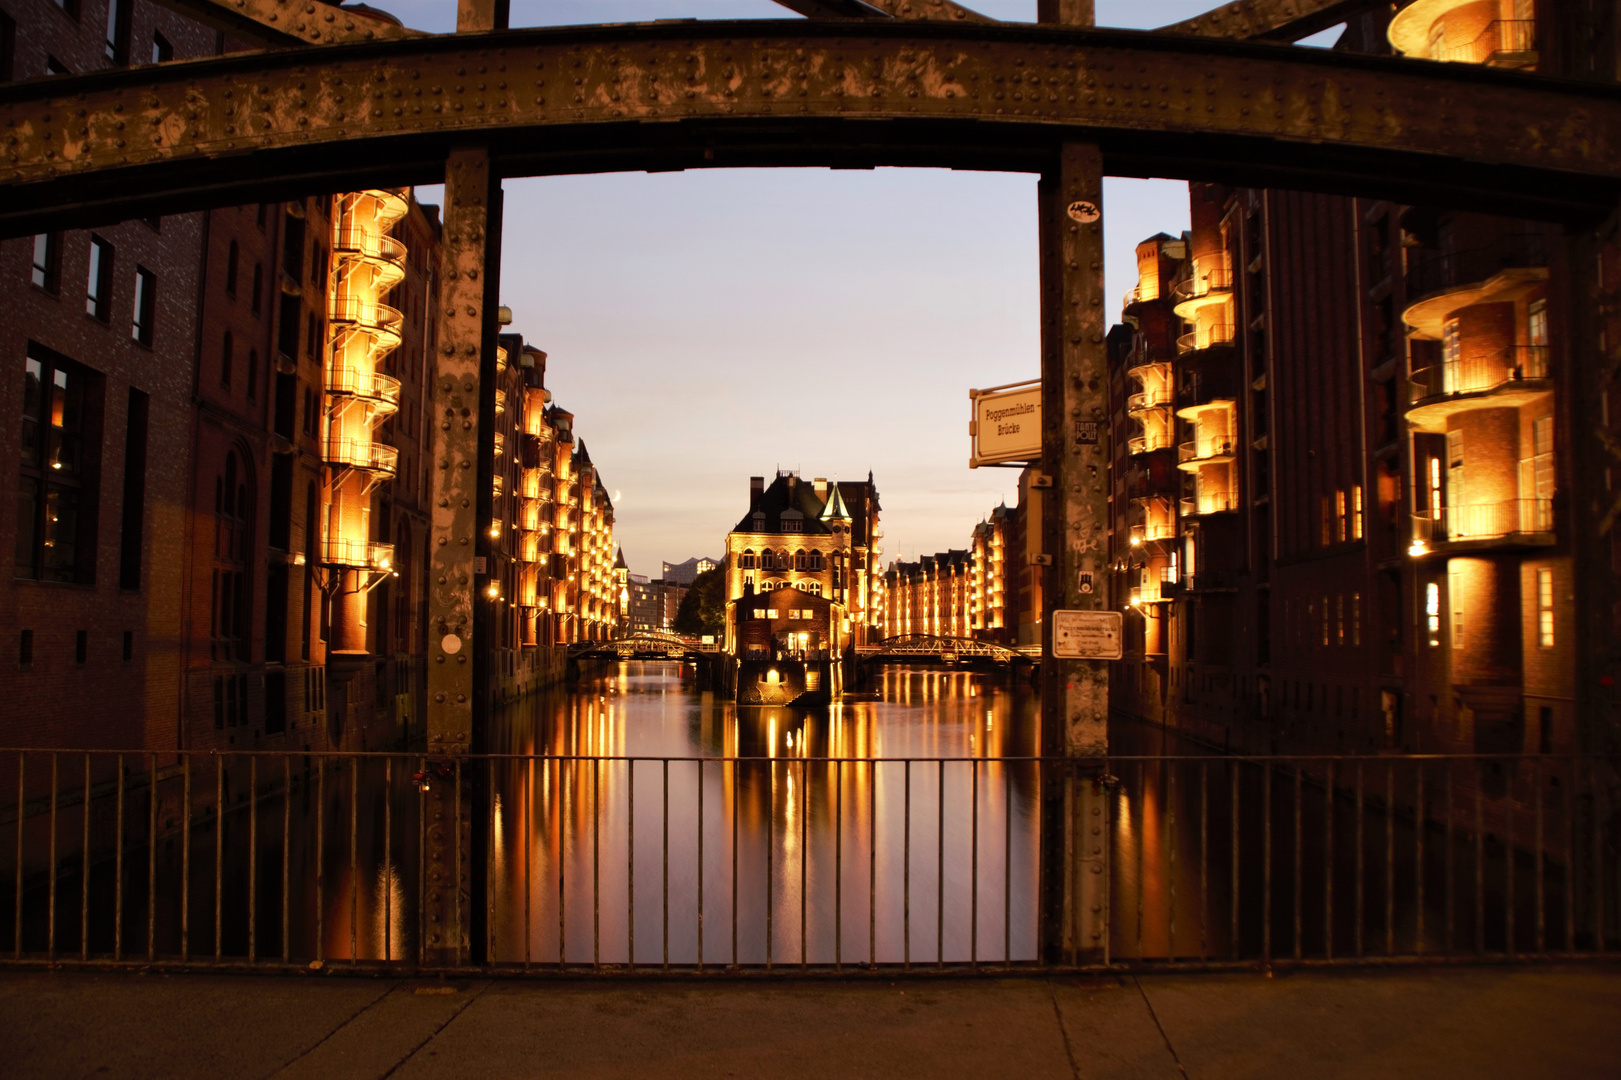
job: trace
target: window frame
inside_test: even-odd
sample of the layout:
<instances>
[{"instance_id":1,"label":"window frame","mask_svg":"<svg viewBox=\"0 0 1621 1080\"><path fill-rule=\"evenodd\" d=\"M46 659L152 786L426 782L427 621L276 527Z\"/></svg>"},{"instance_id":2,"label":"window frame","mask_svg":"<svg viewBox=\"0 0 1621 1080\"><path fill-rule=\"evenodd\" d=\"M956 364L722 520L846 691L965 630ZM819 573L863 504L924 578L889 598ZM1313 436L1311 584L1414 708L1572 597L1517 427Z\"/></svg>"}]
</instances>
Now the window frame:
<instances>
[{"instance_id":1,"label":"window frame","mask_svg":"<svg viewBox=\"0 0 1621 1080\"><path fill-rule=\"evenodd\" d=\"M98 373L30 342L25 359L25 388L21 427L22 454L33 453L32 460L22 455L17 460L19 483L15 519L19 525L14 542L13 576L18 580L71 585L93 585L96 557L97 468L99 463L99 426L96 422L100 388L96 384ZM55 493L59 505L72 505L72 564L50 565L47 549L53 546L47 520ZM59 413L64 420L76 405L77 422L73 424L53 423L55 387L64 390ZM30 417L26 381L31 376L38 377L34 415ZM72 467L63 472L59 463L64 447ZM24 562L24 519L29 521L26 558ZM32 483L32 506L25 511L24 500Z\"/></svg>"},{"instance_id":2,"label":"window frame","mask_svg":"<svg viewBox=\"0 0 1621 1080\"><path fill-rule=\"evenodd\" d=\"M113 304L113 275L116 262L116 247L98 235L92 234L89 241L89 257L87 271L86 315L104 324L110 324Z\"/></svg>"}]
</instances>

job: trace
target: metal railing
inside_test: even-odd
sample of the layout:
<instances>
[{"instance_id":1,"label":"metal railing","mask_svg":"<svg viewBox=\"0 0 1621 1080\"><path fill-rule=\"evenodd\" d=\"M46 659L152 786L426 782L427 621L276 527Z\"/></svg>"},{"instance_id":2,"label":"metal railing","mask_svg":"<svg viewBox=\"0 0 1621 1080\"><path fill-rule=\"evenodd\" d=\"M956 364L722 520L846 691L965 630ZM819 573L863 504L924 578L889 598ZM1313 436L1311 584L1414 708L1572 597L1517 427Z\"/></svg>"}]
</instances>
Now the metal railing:
<instances>
[{"instance_id":1,"label":"metal railing","mask_svg":"<svg viewBox=\"0 0 1621 1080\"><path fill-rule=\"evenodd\" d=\"M1178 354L1185 354L1232 343L1236 337L1233 325L1224 323L1205 326L1179 336L1176 341Z\"/></svg>"},{"instance_id":2,"label":"metal railing","mask_svg":"<svg viewBox=\"0 0 1621 1080\"><path fill-rule=\"evenodd\" d=\"M1233 283L1233 273L1223 258L1217 260L1196 262L1189 276L1177 282L1173 287L1173 293L1177 300L1199 299L1213 292L1231 290Z\"/></svg>"},{"instance_id":3,"label":"metal railing","mask_svg":"<svg viewBox=\"0 0 1621 1080\"><path fill-rule=\"evenodd\" d=\"M1467 42L1456 44L1444 43L1439 46L1434 59L1450 62L1486 64L1501 54L1522 54L1535 52L1535 20L1493 20L1474 38Z\"/></svg>"},{"instance_id":4,"label":"metal railing","mask_svg":"<svg viewBox=\"0 0 1621 1080\"><path fill-rule=\"evenodd\" d=\"M397 378L380 372L360 370L345 362L333 362L328 365L326 375L326 392L330 394L352 396L373 403L381 412L392 413L398 410L401 394L401 383Z\"/></svg>"},{"instance_id":5,"label":"metal railing","mask_svg":"<svg viewBox=\"0 0 1621 1080\"><path fill-rule=\"evenodd\" d=\"M392 570L394 544L351 539L340 536L326 536L321 541L322 561L323 565L362 568L384 572Z\"/></svg>"},{"instance_id":6,"label":"metal railing","mask_svg":"<svg viewBox=\"0 0 1621 1080\"><path fill-rule=\"evenodd\" d=\"M1413 540L1429 543L1492 539L1521 534L1550 533L1554 528L1552 499L1513 499L1497 502L1442 507L1440 519L1424 514L1413 516Z\"/></svg>"},{"instance_id":7,"label":"metal railing","mask_svg":"<svg viewBox=\"0 0 1621 1080\"><path fill-rule=\"evenodd\" d=\"M1180 463L1230 458L1235 452L1233 440L1229 437L1210 437L1192 440L1182 443L1178 447Z\"/></svg>"},{"instance_id":8,"label":"metal railing","mask_svg":"<svg viewBox=\"0 0 1621 1080\"><path fill-rule=\"evenodd\" d=\"M1407 275L1409 296L1414 298L1453 287L1486 280L1505 270L1542 268L1548 266L1548 248L1542 235L1528 232L1503 234L1488 244L1464 250L1410 252Z\"/></svg>"},{"instance_id":9,"label":"metal railing","mask_svg":"<svg viewBox=\"0 0 1621 1080\"><path fill-rule=\"evenodd\" d=\"M1413 369L1410 378L1410 402L1417 403L1430 398L1467 393L1482 393L1527 380L1541 380L1549 377L1548 347L1544 345L1509 346L1484 356L1437 363Z\"/></svg>"},{"instance_id":10,"label":"metal railing","mask_svg":"<svg viewBox=\"0 0 1621 1080\"><path fill-rule=\"evenodd\" d=\"M398 448L372 440L332 435L325 440L324 461L340 467L356 468L393 477L398 471Z\"/></svg>"},{"instance_id":11,"label":"metal railing","mask_svg":"<svg viewBox=\"0 0 1621 1080\"><path fill-rule=\"evenodd\" d=\"M449 760L419 754L0 750L0 959L14 963L379 971L444 969L429 942L428 832L472 822L474 852L455 918L473 930L466 967L487 972L926 971L1307 964L1592 956L1621 949L1621 788L1612 758L1568 755L1242 756L1113 756L1078 774L1075 761L1016 756L902 758L796 756L791 747L775 756L652 757L570 754L489 754ZM1107 946L1090 956L1056 950L1038 912L1042 875L1074 870L1041 866L1043 789L1099 784L1107 802ZM456 822L435 819L440 785L450 786Z\"/></svg>"}]
</instances>

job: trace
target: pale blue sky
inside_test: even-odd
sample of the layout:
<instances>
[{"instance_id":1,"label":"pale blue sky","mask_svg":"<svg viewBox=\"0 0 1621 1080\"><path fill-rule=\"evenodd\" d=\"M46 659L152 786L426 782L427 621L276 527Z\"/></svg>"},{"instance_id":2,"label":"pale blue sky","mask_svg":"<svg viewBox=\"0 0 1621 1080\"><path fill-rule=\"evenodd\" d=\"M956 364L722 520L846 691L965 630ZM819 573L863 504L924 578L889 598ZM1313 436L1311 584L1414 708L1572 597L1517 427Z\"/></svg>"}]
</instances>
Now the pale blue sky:
<instances>
[{"instance_id":1,"label":"pale blue sky","mask_svg":"<svg viewBox=\"0 0 1621 1080\"><path fill-rule=\"evenodd\" d=\"M1034 378L1039 368L1035 179L1031 175L888 169L866 171L716 169L508 180L501 291L519 333L549 353L547 380L616 497L617 535L634 572L658 576L661 562L722 553L724 535L747 509L747 477L782 467L813 475L855 480L873 471L883 501L883 562L965 545L973 525L1001 500L1016 498L1014 469L968 469L968 389ZM1186 186L1180 182L1113 179L1105 185L1108 296L1121 297L1134 281L1133 246L1159 230L1176 233L1187 225ZM512 0L513 26L642 21L665 18L796 18L771 0ZM1198 14L1214 0L1097 0L1101 25L1149 28ZM420 30L451 30L456 6L445 0L372 0ZM1034 21L1036 0L967 0L968 5L997 18Z\"/></svg>"}]
</instances>

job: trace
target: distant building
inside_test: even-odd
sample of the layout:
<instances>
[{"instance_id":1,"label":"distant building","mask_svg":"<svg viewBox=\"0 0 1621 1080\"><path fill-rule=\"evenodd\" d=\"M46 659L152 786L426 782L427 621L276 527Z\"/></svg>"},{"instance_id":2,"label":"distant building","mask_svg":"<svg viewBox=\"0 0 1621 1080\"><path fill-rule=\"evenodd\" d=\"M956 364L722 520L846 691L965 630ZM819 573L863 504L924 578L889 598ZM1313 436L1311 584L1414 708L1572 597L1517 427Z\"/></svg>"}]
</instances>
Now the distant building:
<instances>
[{"instance_id":1,"label":"distant building","mask_svg":"<svg viewBox=\"0 0 1621 1080\"><path fill-rule=\"evenodd\" d=\"M681 563L662 562L662 580L679 585L690 586L698 575L713 569L719 565L717 561L702 557L693 557Z\"/></svg>"}]
</instances>

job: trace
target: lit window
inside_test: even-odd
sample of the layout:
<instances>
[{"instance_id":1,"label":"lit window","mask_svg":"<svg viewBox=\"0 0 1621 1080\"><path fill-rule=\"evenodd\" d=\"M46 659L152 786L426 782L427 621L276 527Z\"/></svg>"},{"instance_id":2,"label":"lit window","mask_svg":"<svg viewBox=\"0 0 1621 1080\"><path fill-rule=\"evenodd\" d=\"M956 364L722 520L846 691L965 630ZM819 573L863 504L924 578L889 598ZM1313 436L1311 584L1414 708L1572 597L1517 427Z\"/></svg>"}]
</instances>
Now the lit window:
<instances>
[{"instance_id":1,"label":"lit window","mask_svg":"<svg viewBox=\"0 0 1621 1080\"><path fill-rule=\"evenodd\" d=\"M1553 577L1551 568L1543 567L1536 571L1538 618L1538 645L1542 648L1552 648L1555 642Z\"/></svg>"},{"instance_id":2,"label":"lit window","mask_svg":"<svg viewBox=\"0 0 1621 1080\"><path fill-rule=\"evenodd\" d=\"M1359 540L1363 538L1363 491L1361 485L1353 485L1352 490L1352 500L1350 528L1352 540Z\"/></svg>"},{"instance_id":3,"label":"lit window","mask_svg":"<svg viewBox=\"0 0 1621 1080\"><path fill-rule=\"evenodd\" d=\"M1429 646L1439 646L1440 616L1439 584L1432 582L1426 585L1426 598L1425 603L1426 625Z\"/></svg>"},{"instance_id":4,"label":"lit window","mask_svg":"<svg viewBox=\"0 0 1621 1080\"><path fill-rule=\"evenodd\" d=\"M1323 647L1330 645L1330 615L1329 598L1325 595L1322 599L1322 632L1321 639Z\"/></svg>"},{"instance_id":5,"label":"lit window","mask_svg":"<svg viewBox=\"0 0 1621 1080\"><path fill-rule=\"evenodd\" d=\"M1360 646L1361 640L1360 593L1353 593L1351 603L1351 618L1352 646Z\"/></svg>"},{"instance_id":6,"label":"lit window","mask_svg":"<svg viewBox=\"0 0 1621 1080\"><path fill-rule=\"evenodd\" d=\"M1337 539L1341 542L1345 542L1349 537L1349 528L1346 492L1342 489L1335 492L1335 514L1337 525Z\"/></svg>"}]
</instances>

